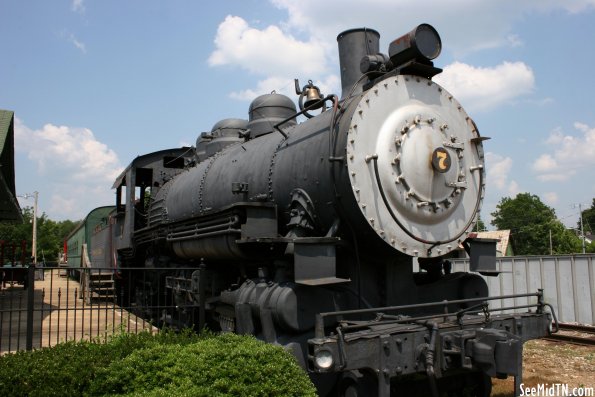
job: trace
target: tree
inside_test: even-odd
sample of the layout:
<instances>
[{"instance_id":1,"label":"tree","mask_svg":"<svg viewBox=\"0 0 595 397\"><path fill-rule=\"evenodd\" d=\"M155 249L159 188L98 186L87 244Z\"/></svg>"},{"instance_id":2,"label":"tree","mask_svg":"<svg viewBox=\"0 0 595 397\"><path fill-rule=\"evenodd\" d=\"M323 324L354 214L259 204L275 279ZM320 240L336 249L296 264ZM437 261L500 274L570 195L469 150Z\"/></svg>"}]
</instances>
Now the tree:
<instances>
[{"instance_id":1,"label":"tree","mask_svg":"<svg viewBox=\"0 0 595 397\"><path fill-rule=\"evenodd\" d=\"M586 234L593 234L593 229L595 226L595 197L593 200L591 207L587 209L582 211L581 214L583 221L583 229ZM581 225L580 218L577 224L577 229L580 230Z\"/></svg>"},{"instance_id":2,"label":"tree","mask_svg":"<svg viewBox=\"0 0 595 397\"><path fill-rule=\"evenodd\" d=\"M44 212L37 219L37 253L38 261L46 260L51 261L56 260L63 245L63 241L79 222L68 220L57 222L49 219ZM28 258L32 250L32 229L33 209L29 207L22 208L23 220L23 224L16 224L0 223L0 239L9 242L14 242L18 244L24 240L27 242Z\"/></svg>"},{"instance_id":3,"label":"tree","mask_svg":"<svg viewBox=\"0 0 595 397\"><path fill-rule=\"evenodd\" d=\"M515 198L504 197L497 206L497 210L491 214L493 218L491 224L502 230L511 230L511 242L515 254L522 255L542 255L550 253L550 232L552 252L558 254L580 252L580 240L571 232L556 218L554 210L543 203L538 196L527 193L520 193Z\"/></svg>"}]
</instances>

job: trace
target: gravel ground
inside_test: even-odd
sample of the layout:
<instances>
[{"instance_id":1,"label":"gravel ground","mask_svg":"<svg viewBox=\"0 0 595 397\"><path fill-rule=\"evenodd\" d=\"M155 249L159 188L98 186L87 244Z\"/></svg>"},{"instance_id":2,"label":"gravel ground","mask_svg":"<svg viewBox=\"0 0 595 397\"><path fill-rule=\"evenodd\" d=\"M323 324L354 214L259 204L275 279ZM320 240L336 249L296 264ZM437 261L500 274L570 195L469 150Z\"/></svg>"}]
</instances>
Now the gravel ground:
<instances>
[{"instance_id":1,"label":"gravel ground","mask_svg":"<svg viewBox=\"0 0 595 397\"><path fill-rule=\"evenodd\" d=\"M575 387L584 387L595 388L595 346L581 346L572 344L542 340L528 341L524 346L523 357L524 374L523 381L525 387L535 387L539 384L568 384L571 391ZM493 379L492 397L513 397L513 377L503 380Z\"/></svg>"}]
</instances>

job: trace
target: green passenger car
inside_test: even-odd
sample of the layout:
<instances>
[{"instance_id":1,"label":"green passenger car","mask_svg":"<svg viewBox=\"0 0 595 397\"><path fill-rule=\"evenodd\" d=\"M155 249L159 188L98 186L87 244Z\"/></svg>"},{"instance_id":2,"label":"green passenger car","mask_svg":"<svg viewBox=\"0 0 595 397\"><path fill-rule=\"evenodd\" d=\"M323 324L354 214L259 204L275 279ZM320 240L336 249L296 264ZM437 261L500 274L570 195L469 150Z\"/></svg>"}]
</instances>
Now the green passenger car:
<instances>
[{"instance_id":1,"label":"green passenger car","mask_svg":"<svg viewBox=\"0 0 595 397\"><path fill-rule=\"evenodd\" d=\"M86 245L88 257L91 267L104 269L113 267L111 241L112 216L115 210L115 206L103 206L92 210L87 216L67 238L67 262L72 274L77 269L83 266L83 245Z\"/></svg>"}]
</instances>

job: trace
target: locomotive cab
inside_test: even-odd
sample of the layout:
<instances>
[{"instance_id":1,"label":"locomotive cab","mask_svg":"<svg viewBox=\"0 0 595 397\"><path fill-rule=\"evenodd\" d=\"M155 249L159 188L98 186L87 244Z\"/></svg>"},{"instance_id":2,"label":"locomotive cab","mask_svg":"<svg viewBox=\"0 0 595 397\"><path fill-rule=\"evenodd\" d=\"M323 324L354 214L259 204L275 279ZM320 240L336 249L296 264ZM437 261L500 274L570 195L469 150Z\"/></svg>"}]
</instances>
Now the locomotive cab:
<instances>
[{"instance_id":1,"label":"locomotive cab","mask_svg":"<svg viewBox=\"0 0 595 397\"><path fill-rule=\"evenodd\" d=\"M180 173L191 160L194 153L190 148L181 148L160 151L137 157L115 180L112 189L116 189L116 247L124 259L131 255L132 248L137 244L134 239L134 233L148 225L148 212L150 200L165 183Z\"/></svg>"}]
</instances>

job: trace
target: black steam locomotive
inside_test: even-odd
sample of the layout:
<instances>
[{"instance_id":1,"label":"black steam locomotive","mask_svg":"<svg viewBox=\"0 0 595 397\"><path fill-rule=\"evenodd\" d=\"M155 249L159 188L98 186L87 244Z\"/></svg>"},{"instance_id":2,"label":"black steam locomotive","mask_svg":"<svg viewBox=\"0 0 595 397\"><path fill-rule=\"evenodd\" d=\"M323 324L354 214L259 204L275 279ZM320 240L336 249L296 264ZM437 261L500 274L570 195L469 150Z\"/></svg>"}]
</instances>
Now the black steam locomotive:
<instances>
[{"instance_id":1,"label":"black steam locomotive","mask_svg":"<svg viewBox=\"0 0 595 397\"><path fill-rule=\"evenodd\" d=\"M117 194L113 246L127 300L158 302L165 295L175 298L180 315L164 320L172 325L193 326L253 335L287 347L310 373L321 394L345 396L438 395L444 391L459 395L489 396L492 377L521 376L522 344L527 340L551 333L551 314L545 311L541 291L523 296L532 302L522 314L495 314L488 302L504 297L488 297L487 285L478 273L495 274L495 243L474 238L472 231L479 215L485 184L483 141L475 124L454 97L431 79L442 71L431 62L440 54L441 40L433 27L423 24L390 44L388 55L379 52L379 33L370 29L351 29L338 36L343 95L323 95L311 81L301 88L296 79L299 109L285 96L275 93L259 96L250 105L248 120L225 119L197 139L196 147L167 150L137 157L113 184ZM452 272L446 257L461 246L469 251L473 273ZM127 269L137 267L163 269L154 277L166 280L165 292L144 288L157 280L134 278ZM413 272L414 257L421 270Z\"/></svg>"}]
</instances>

